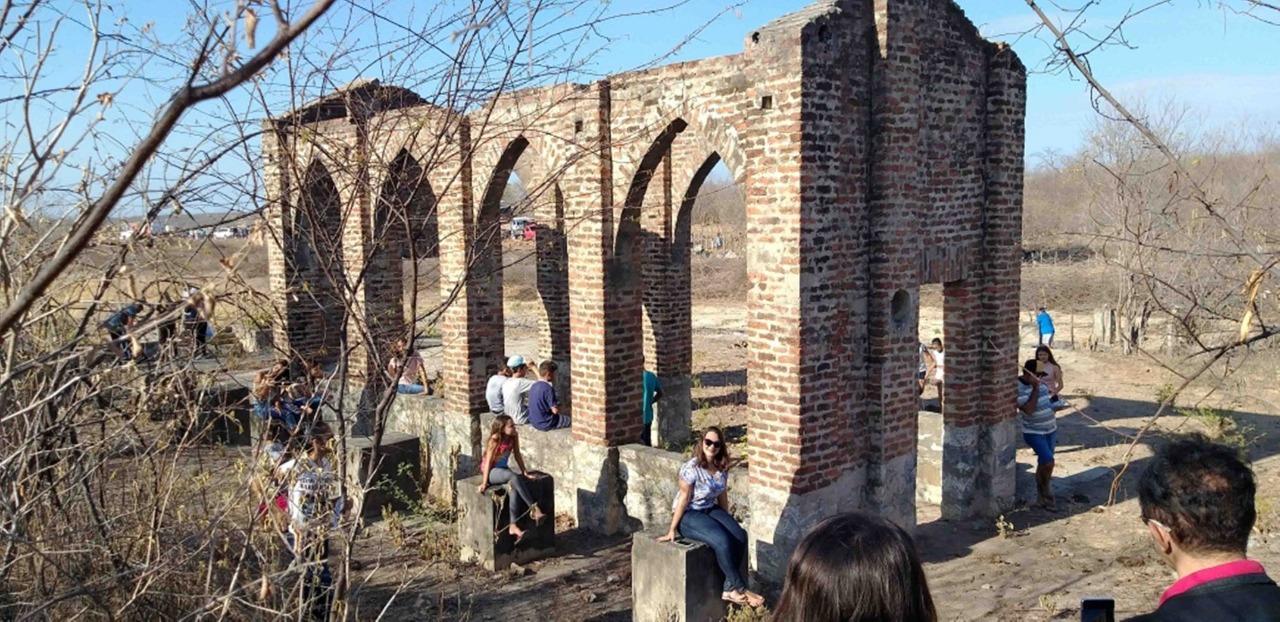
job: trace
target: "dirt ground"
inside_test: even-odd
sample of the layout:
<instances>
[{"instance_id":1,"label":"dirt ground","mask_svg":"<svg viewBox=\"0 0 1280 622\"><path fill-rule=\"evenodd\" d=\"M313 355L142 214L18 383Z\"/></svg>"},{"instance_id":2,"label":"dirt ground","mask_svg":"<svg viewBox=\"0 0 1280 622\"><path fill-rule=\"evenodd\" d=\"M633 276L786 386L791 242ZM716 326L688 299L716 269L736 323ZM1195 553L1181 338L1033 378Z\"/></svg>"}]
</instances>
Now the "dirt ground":
<instances>
[{"instance_id":1,"label":"dirt ground","mask_svg":"<svg viewBox=\"0 0 1280 622\"><path fill-rule=\"evenodd\" d=\"M1190 405L1203 395L1202 404L1224 409L1230 420L1169 414L1135 447L1115 505L1106 506L1109 489L1134 434L1155 411L1158 390L1174 378L1149 359L1106 352L1058 349L1068 385L1065 393L1074 407L1059 413L1059 457L1054 486L1061 505L1057 513L1025 507L1034 496L1033 455L1028 448L1018 448L1020 506L998 521L940 522L937 507L921 506L914 531L942 620L1047 620L1076 618L1082 596L1113 596L1122 616L1150 609L1174 575L1156 556L1140 523L1132 486L1161 433L1234 430L1228 437L1248 443L1260 483L1259 522L1251 553L1264 564L1280 569L1280 492L1273 484L1280 475L1280 394L1269 380L1270 362L1255 359L1234 377L1231 385L1211 392L1201 387L1179 402ZM495 577L474 568L443 563L410 565L406 571L420 574L386 612L394 619L496 619L624 620L630 617L629 546L626 540L584 539L566 532L560 540L568 546L563 557L531 564L524 575ZM745 305L720 302L694 304L695 426L722 424L739 447L750 442L746 428ZM921 309L921 338L941 335L941 308L927 306ZM1034 326L1024 321L1022 358L1029 356L1034 345ZM387 594L391 585L373 580L370 594ZM535 341L519 336L508 343L534 347ZM1089 328L1077 319L1079 341Z\"/></svg>"},{"instance_id":2,"label":"dirt ground","mask_svg":"<svg viewBox=\"0 0 1280 622\"><path fill-rule=\"evenodd\" d=\"M1073 322L1078 348L1058 347L1056 354L1065 371L1066 395L1073 408L1059 412L1059 451L1054 486L1061 505L1057 513L1025 507L1034 494L1033 455L1025 446L1017 450L1020 506L997 521L952 522L939 520L937 507L920 506L914 532L942 620L1076 620L1079 600L1087 595L1115 597L1120 617L1150 609L1175 575L1155 555L1139 520L1133 485L1161 435L1202 429L1248 447L1259 481L1259 519L1250 554L1274 570L1280 569L1280 401L1274 373L1280 354L1276 349L1241 361L1227 383L1197 383L1178 405L1203 408L1198 415L1168 414L1133 447L1129 469L1120 482L1115 505L1107 505L1109 490L1130 449L1132 435L1154 414L1160 391L1177 377L1150 358L1085 350L1090 311L1110 299L1114 275L1094 261L1023 266L1023 310L1045 303L1055 312L1061 346L1070 336ZM561 524L562 554L513 573L494 574L453 562L452 525L410 520L404 529L376 521L356 546L354 559L362 568L354 584L360 619L432 620L630 620L629 540L592 537ZM694 257L694 426L723 425L738 452L750 447L746 403L745 262L731 246ZM507 350L536 356L538 315L530 262L507 269ZM920 339L942 336L941 287L921 289ZM423 261L424 306L435 301L434 260ZM1034 346L1034 326L1024 314L1020 360L1029 357ZM508 242L508 252L524 249L519 242ZM428 366L438 363L428 349Z\"/></svg>"}]
</instances>

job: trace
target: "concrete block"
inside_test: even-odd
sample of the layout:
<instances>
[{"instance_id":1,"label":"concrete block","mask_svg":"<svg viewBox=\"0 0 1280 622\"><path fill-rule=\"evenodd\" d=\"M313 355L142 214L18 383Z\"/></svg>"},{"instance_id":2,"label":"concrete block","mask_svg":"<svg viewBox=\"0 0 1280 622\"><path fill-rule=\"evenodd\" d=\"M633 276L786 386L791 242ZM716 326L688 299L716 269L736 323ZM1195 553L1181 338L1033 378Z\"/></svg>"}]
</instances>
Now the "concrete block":
<instances>
[{"instance_id":1,"label":"concrete block","mask_svg":"<svg viewBox=\"0 0 1280 622\"><path fill-rule=\"evenodd\" d=\"M724 577L717 564L713 550L702 543L681 539L671 542L657 542L660 531L643 531L633 535L631 554L633 605L633 620L640 622L699 622L718 621L724 618L726 611L725 603L721 599Z\"/></svg>"},{"instance_id":2,"label":"concrete block","mask_svg":"<svg viewBox=\"0 0 1280 622\"><path fill-rule=\"evenodd\" d=\"M682 447L687 444L692 433L692 412L691 383L689 375L670 375L661 377L662 396L655 405L655 420L653 425L656 438L651 440L655 446L670 448Z\"/></svg>"},{"instance_id":3,"label":"concrete block","mask_svg":"<svg viewBox=\"0 0 1280 622\"><path fill-rule=\"evenodd\" d=\"M532 470L528 483L531 496L547 516L540 525L526 514L516 524L528 533L517 547L514 538L509 532L509 516L508 503L519 502L505 486L491 487L483 494L477 491L482 476L476 476L459 481L457 493L459 507L458 536L461 562L477 562L490 572L504 570L514 563L522 564L552 556L555 552L555 526L554 479L549 475Z\"/></svg>"},{"instance_id":4,"label":"concrete block","mask_svg":"<svg viewBox=\"0 0 1280 622\"><path fill-rule=\"evenodd\" d=\"M670 522L673 502L679 491L678 476L679 469L686 459L684 455L656 448L639 445L627 445L619 448L619 475L624 491L623 501L628 521L628 528L634 530L663 528ZM731 498L742 500L741 492L733 487L734 481L730 483Z\"/></svg>"},{"instance_id":5,"label":"concrete block","mask_svg":"<svg viewBox=\"0 0 1280 622\"><path fill-rule=\"evenodd\" d=\"M376 465L372 461L373 437L351 436L347 441L348 475L356 479L352 482L352 492L358 495L367 481L369 488L363 492L362 516L369 518L380 517L384 506L400 511L407 510L410 502L420 499L419 482L420 444L419 438L406 434L386 431L383 436Z\"/></svg>"}]
</instances>

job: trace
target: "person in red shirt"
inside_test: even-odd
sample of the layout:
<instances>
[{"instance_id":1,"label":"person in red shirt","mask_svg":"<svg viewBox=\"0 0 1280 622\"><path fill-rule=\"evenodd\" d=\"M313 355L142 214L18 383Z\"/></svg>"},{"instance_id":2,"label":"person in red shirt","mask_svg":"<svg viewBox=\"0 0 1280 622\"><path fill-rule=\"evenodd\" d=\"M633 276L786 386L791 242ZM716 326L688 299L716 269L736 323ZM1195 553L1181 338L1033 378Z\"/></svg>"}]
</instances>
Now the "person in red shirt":
<instances>
[{"instance_id":1,"label":"person in red shirt","mask_svg":"<svg viewBox=\"0 0 1280 622\"><path fill-rule=\"evenodd\" d=\"M1280 622L1280 588L1268 576L1260 563L1246 558L1249 535L1256 519L1254 474L1234 448L1216 444L1202 436L1196 435L1172 442L1158 450L1140 480L1138 488L1142 519L1155 545L1180 578L1162 594L1156 611L1129 619L1133 622Z\"/></svg>"}]
</instances>

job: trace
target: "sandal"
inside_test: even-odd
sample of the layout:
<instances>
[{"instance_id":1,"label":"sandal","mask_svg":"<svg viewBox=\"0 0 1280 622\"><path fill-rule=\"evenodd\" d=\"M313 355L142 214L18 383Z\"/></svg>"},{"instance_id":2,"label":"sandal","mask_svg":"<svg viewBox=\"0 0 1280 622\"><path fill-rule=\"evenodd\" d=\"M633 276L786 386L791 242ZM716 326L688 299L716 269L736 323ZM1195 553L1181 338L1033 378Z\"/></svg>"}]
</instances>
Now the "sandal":
<instances>
[{"instance_id":1,"label":"sandal","mask_svg":"<svg viewBox=\"0 0 1280 622\"><path fill-rule=\"evenodd\" d=\"M749 602L747 596L740 591L736 592L722 592L722 601L744 606L749 606Z\"/></svg>"}]
</instances>

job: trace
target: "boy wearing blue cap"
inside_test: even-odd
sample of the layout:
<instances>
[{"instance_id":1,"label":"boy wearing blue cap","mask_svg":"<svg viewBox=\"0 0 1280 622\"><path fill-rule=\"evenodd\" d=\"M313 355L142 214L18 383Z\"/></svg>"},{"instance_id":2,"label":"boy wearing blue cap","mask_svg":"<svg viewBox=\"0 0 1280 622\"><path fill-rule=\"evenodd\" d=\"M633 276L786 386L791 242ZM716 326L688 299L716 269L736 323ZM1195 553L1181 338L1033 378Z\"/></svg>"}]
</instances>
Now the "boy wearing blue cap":
<instances>
[{"instance_id":1,"label":"boy wearing blue cap","mask_svg":"<svg viewBox=\"0 0 1280 622\"><path fill-rule=\"evenodd\" d=\"M529 420L528 399L529 392L535 383L533 379L527 377L528 373L528 367L523 357L518 354L509 358L506 366L512 370L512 376L504 380L501 393L504 413L512 418L515 423L519 425L527 424Z\"/></svg>"}]
</instances>

